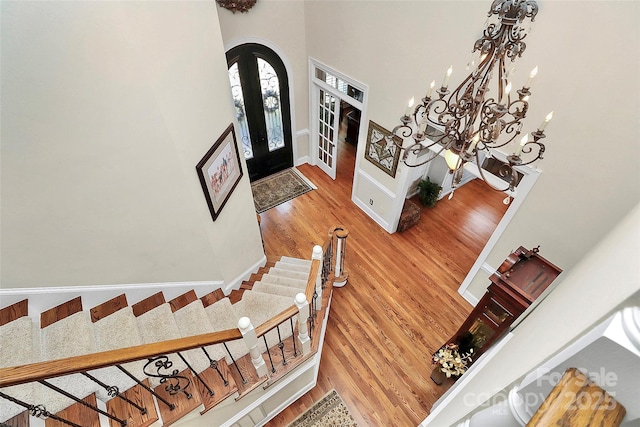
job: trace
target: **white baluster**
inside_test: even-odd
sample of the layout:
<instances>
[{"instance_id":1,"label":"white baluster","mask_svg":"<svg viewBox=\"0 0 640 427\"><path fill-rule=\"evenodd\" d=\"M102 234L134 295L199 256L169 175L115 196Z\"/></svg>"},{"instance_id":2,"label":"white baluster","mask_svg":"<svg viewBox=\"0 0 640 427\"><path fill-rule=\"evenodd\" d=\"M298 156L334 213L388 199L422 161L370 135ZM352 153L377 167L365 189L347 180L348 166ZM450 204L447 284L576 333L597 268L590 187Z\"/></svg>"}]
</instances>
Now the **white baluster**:
<instances>
[{"instance_id":1,"label":"white baluster","mask_svg":"<svg viewBox=\"0 0 640 427\"><path fill-rule=\"evenodd\" d=\"M301 351L304 356L310 352L310 347L311 341L308 332L307 321L309 317L309 304L304 293L298 293L294 300L295 304L299 311L298 318L298 339L301 347Z\"/></svg>"},{"instance_id":2,"label":"white baluster","mask_svg":"<svg viewBox=\"0 0 640 427\"><path fill-rule=\"evenodd\" d=\"M245 343L249 349L252 361L253 364L259 377L267 376L267 367L260 351L258 348L258 341L255 329L248 317L241 317L238 322L238 327L243 336Z\"/></svg>"},{"instance_id":3,"label":"white baluster","mask_svg":"<svg viewBox=\"0 0 640 427\"><path fill-rule=\"evenodd\" d=\"M315 289L317 294L320 301L322 300L322 286L323 252L322 246L318 245L314 245L312 253L312 260L316 260L320 261L320 267L317 274L316 279L316 287Z\"/></svg>"}]
</instances>

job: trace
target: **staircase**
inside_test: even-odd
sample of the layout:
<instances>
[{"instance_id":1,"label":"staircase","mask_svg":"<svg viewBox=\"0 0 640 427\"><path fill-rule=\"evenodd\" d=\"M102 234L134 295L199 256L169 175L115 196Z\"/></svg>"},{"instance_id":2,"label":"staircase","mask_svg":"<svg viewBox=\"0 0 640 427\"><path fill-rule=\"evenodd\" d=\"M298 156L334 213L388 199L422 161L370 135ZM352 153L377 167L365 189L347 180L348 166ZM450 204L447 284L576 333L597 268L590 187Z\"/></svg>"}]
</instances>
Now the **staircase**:
<instances>
[{"instance_id":1,"label":"staircase","mask_svg":"<svg viewBox=\"0 0 640 427\"><path fill-rule=\"evenodd\" d=\"M25 299L0 309L0 421L2 426L89 426L129 426L209 425L230 426L262 425L315 385L331 293L330 267L334 258L343 260L343 254L333 254L332 232L325 247L315 247L312 261L284 256L269 262L237 289L226 295L219 288L200 296L193 289L167 301L163 292L156 292L132 304L124 293L92 307L84 307L80 296L39 313L39 320L29 316L29 301Z\"/></svg>"}]
</instances>

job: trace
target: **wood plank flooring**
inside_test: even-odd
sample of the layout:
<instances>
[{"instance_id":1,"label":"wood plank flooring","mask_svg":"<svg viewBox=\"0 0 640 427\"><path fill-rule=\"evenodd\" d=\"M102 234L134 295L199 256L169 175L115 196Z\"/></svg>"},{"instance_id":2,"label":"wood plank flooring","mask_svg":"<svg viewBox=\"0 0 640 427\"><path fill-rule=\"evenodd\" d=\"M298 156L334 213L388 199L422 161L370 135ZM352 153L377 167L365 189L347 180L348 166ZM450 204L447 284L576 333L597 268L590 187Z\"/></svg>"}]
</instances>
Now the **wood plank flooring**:
<instances>
[{"instance_id":1,"label":"wood plank flooring","mask_svg":"<svg viewBox=\"0 0 640 427\"><path fill-rule=\"evenodd\" d=\"M431 370L430 355L454 333L472 308L456 291L505 211L502 193L495 192L476 180L459 189L452 200L441 200L434 209L424 209L419 223L405 232L389 235L350 200L356 148L343 142L340 146L337 179L333 181L317 168L306 164L297 168L319 188L261 214L261 225L267 259L285 255L310 259L312 246L320 243L330 226L340 224L349 229L345 265L350 280L344 288L335 289L328 324L317 386L268 423L270 427L285 426L334 387L342 397L360 426L416 426L425 418L434 402L445 391L429 378Z\"/></svg>"}]
</instances>

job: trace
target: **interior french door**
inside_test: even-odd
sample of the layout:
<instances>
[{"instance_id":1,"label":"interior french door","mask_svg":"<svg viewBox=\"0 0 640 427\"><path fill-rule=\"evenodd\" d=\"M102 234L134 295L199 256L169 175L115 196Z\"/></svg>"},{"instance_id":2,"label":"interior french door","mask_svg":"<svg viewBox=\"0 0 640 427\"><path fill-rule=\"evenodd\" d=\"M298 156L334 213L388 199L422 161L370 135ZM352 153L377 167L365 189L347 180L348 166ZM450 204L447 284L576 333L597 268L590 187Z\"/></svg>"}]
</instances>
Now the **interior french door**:
<instances>
[{"instance_id":1,"label":"interior french door","mask_svg":"<svg viewBox=\"0 0 640 427\"><path fill-rule=\"evenodd\" d=\"M338 135L340 99L322 88L317 87L318 113L317 129L318 145L316 156L316 164L335 181L336 173L336 162Z\"/></svg>"}]
</instances>

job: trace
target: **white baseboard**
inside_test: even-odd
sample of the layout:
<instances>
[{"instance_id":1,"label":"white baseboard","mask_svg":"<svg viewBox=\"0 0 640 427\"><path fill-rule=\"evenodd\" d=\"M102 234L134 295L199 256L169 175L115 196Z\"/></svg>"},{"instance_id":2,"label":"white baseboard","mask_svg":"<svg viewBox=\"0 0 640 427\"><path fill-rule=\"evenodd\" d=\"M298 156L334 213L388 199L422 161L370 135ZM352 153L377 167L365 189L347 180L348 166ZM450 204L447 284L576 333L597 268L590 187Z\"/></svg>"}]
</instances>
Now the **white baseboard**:
<instances>
[{"instance_id":1,"label":"white baseboard","mask_svg":"<svg viewBox=\"0 0 640 427\"><path fill-rule=\"evenodd\" d=\"M369 207L369 205L364 202L356 197L352 197L352 201L369 216L384 229L390 233L392 233L390 224L374 211Z\"/></svg>"},{"instance_id":2,"label":"white baseboard","mask_svg":"<svg viewBox=\"0 0 640 427\"><path fill-rule=\"evenodd\" d=\"M249 280L250 276L258 271L258 269L265 265L267 260L266 255L263 255L263 257L246 270L239 276L225 285L224 284L223 291L227 296L231 291L239 289L243 281Z\"/></svg>"},{"instance_id":3,"label":"white baseboard","mask_svg":"<svg viewBox=\"0 0 640 427\"><path fill-rule=\"evenodd\" d=\"M295 162L295 166L300 166L300 165L309 163L310 158L308 157L310 156L305 156L298 158Z\"/></svg>"},{"instance_id":4,"label":"white baseboard","mask_svg":"<svg viewBox=\"0 0 640 427\"><path fill-rule=\"evenodd\" d=\"M148 297L158 292L163 292L166 300L170 300L192 289L200 297L217 289L222 289L226 296L234 289L238 289L244 280L248 280L253 273L266 264L266 256L264 256L239 276L227 284L222 281L197 281L101 285L28 288L0 289L0 299L1 307L5 307L25 299L29 299L29 316L39 325L40 313L77 297L81 296L83 308L87 309L96 306L124 293L127 297L127 302L131 305Z\"/></svg>"},{"instance_id":5,"label":"white baseboard","mask_svg":"<svg viewBox=\"0 0 640 427\"><path fill-rule=\"evenodd\" d=\"M464 293L461 294L465 300L469 302L471 305L475 307L478 304L479 300L478 298L477 298L473 295L467 290L465 290Z\"/></svg>"}]
</instances>

